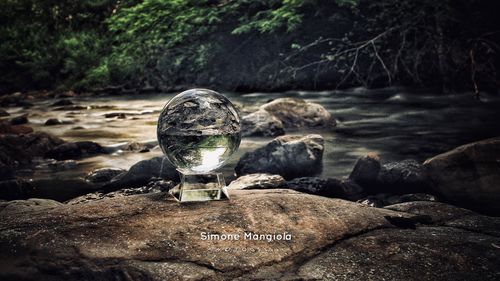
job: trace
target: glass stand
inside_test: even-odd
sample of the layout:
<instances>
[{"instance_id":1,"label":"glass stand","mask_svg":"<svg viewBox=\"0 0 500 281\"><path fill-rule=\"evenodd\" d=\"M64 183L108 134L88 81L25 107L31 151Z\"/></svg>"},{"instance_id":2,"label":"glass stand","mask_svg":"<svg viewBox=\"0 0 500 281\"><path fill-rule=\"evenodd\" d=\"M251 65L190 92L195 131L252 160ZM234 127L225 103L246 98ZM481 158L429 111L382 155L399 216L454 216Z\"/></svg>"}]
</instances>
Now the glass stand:
<instances>
[{"instance_id":1,"label":"glass stand","mask_svg":"<svg viewBox=\"0 0 500 281\"><path fill-rule=\"evenodd\" d=\"M200 201L223 200L229 199L229 197L223 176L221 173L201 174L185 174L180 171L180 176L181 180L180 184L171 189L169 193L173 196L180 202L193 202Z\"/></svg>"}]
</instances>

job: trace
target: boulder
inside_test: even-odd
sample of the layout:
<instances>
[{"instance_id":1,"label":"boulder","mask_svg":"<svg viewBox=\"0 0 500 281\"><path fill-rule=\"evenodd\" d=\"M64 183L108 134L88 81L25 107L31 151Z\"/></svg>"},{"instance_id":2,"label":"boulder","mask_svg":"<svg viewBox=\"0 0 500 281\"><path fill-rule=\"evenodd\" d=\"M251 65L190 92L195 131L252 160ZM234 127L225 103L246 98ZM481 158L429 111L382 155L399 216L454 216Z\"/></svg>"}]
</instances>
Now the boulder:
<instances>
[{"instance_id":1,"label":"boulder","mask_svg":"<svg viewBox=\"0 0 500 281\"><path fill-rule=\"evenodd\" d=\"M410 159L397 162L393 162L382 165L377 179L380 189L384 192L389 192L397 194L420 193L430 191L430 181L426 171L422 164L421 164L415 160Z\"/></svg>"},{"instance_id":2,"label":"boulder","mask_svg":"<svg viewBox=\"0 0 500 281\"><path fill-rule=\"evenodd\" d=\"M34 131L33 128L30 127L25 125L11 125L10 123L4 122L0 122L0 134L26 134L31 133Z\"/></svg>"},{"instance_id":3,"label":"boulder","mask_svg":"<svg viewBox=\"0 0 500 281\"><path fill-rule=\"evenodd\" d=\"M434 191L441 196L443 200L450 202L456 205L461 206L492 215L500 216L500 137L497 137L461 146L446 153L438 155L425 161L424 165L428 172L431 180Z\"/></svg>"},{"instance_id":4,"label":"boulder","mask_svg":"<svg viewBox=\"0 0 500 281\"><path fill-rule=\"evenodd\" d=\"M228 185L228 189L265 189L278 188L282 186L285 182L283 177L279 175L263 174L248 174L250 175L245 175L238 178L233 181Z\"/></svg>"},{"instance_id":5,"label":"boulder","mask_svg":"<svg viewBox=\"0 0 500 281\"><path fill-rule=\"evenodd\" d=\"M18 116L11 119L10 122L13 125L19 125L28 123L28 116L27 114L23 114L25 115Z\"/></svg>"},{"instance_id":6,"label":"boulder","mask_svg":"<svg viewBox=\"0 0 500 281\"><path fill-rule=\"evenodd\" d=\"M303 178L296 178L286 182L283 187L297 191L321 196L345 199L353 201L366 196L362 187L361 187L351 180L341 180L334 178L301 177Z\"/></svg>"},{"instance_id":7,"label":"boulder","mask_svg":"<svg viewBox=\"0 0 500 281\"><path fill-rule=\"evenodd\" d=\"M379 156L373 153L367 155L359 158L356 163L352 171L349 176L349 180L350 179L363 186L368 190L374 192L376 188L377 179L381 168L380 160Z\"/></svg>"},{"instance_id":8,"label":"boulder","mask_svg":"<svg viewBox=\"0 0 500 281\"><path fill-rule=\"evenodd\" d=\"M375 194L383 193L398 194L425 193L430 192L430 181L426 170L419 162L410 159L401 161L387 163L382 165L379 156L373 153L359 158L348 178L362 186L368 193Z\"/></svg>"},{"instance_id":9,"label":"boulder","mask_svg":"<svg viewBox=\"0 0 500 281\"><path fill-rule=\"evenodd\" d=\"M335 119L331 115L323 106L315 103L307 102L304 100L296 98L279 98L263 105L260 108L270 113L281 121L286 128L307 127L332 126L336 125Z\"/></svg>"},{"instance_id":10,"label":"boulder","mask_svg":"<svg viewBox=\"0 0 500 281\"><path fill-rule=\"evenodd\" d=\"M179 182L179 174L174 166L164 157L153 157L155 158L140 161L132 166L126 173L122 173L115 177L108 183L103 186L103 190L107 192L113 191L124 188L132 188L144 186L153 178L161 177L161 178Z\"/></svg>"},{"instance_id":11,"label":"boulder","mask_svg":"<svg viewBox=\"0 0 500 281\"><path fill-rule=\"evenodd\" d=\"M50 134L41 132L32 132L34 133L16 135L10 134L4 135L0 135L0 162L11 167L16 167L21 164L29 164L34 157L40 157L50 150L64 143L62 139L56 137Z\"/></svg>"},{"instance_id":12,"label":"boulder","mask_svg":"<svg viewBox=\"0 0 500 281\"><path fill-rule=\"evenodd\" d=\"M105 150L98 144L94 142L90 141L81 141L77 142L71 142L62 144L52 149L45 154L45 158L52 158L57 160L78 159L85 157L101 154L105 153Z\"/></svg>"},{"instance_id":13,"label":"boulder","mask_svg":"<svg viewBox=\"0 0 500 281\"><path fill-rule=\"evenodd\" d=\"M107 197L102 199L60 206L40 211L34 210L3 216L0 222L0 279L5 280L112 280L123 277L128 280L387 280L498 280L500 255L496 246L500 244L500 237L493 235L500 218L491 218L481 222L482 232L432 224L422 216L387 209L371 208L352 202L315 196L282 189L266 190L230 190L231 200L180 204L164 192L139 195ZM471 217L483 218L471 212Z\"/></svg>"},{"instance_id":14,"label":"boulder","mask_svg":"<svg viewBox=\"0 0 500 281\"><path fill-rule=\"evenodd\" d=\"M41 212L20 213L16 216L7 216L0 221L0 263L2 267L0 274L2 280L108 280L120 275L133 280L185 280L188 268L190 276L198 276L204 280L226 280L274 264L281 264L291 269L294 257L311 258L324 248L346 237L378 228L393 227L384 216L408 216L388 210L368 208L352 202L297 193L293 191L275 189L271 190L232 190L230 201L220 201L191 204L180 204L164 193L115 197L84 203L63 206ZM241 234L241 240L204 240L201 233L232 234ZM245 240L243 236L245 232L257 234L275 234L274 239ZM285 240L283 233L291 235L291 240Z\"/></svg>"},{"instance_id":15,"label":"boulder","mask_svg":"<svg viewBox=\"0 0 500 281\"><path fill-rule=\"evenodd\" d=\"M257 111L242 117L242 137L253 136L263 136L272 137L286 134L282 122L267 111L261 109Z\"/></svg>"},{"instance_id":16,"label":"boulder","mask_svg":"<svg viewBox=\"0 0 500 281\"><path fill-rule=\"evenodd\" d=\"M84 179L94 184L103 184L111 181L114 177L118 176L118 175L126 172L126 170L118 168L102 168L91 171Z\"/></svg>"},{"instance_id":17,"label":"boulder","mask_svg":"<svg viewBox=\"0 0 500 281\"><path fill-rule=\"evenodd\" d=\"M0 98L0 106L5 107L12 106L29 107L34 105L32 103L28 101L28 95L20 92L16 92L11 94L2 96Z\"/></svg>"},{"instance_id":18,"label":"boulder","mask_svg":"<svg viewBox=\"0 0 500 281\"><path fill-rule=\"evenodd\" d=\"M50 118L52 119L48 119L45 123L45 126L50 126L63 124L63 122L56 118Z\"/></svg>"},{"instance_id":19,"label":"boulder","mask_svg":"<svg viewBox=\"0 0 500 281\"><path fill-rule=\"evenodd\" d=\"M286 179L290 179L298 177L311 176L321 173L322 165L322 159L324 147L324 140L320 135L313 134L302 136L289 136L291 135L281 136L276 138L266 145L251 152L245 153L240 159L235 167L235 171L238 176L256 173L261 173L278 174L282 176Z\"/></svg>"}]
</instances>

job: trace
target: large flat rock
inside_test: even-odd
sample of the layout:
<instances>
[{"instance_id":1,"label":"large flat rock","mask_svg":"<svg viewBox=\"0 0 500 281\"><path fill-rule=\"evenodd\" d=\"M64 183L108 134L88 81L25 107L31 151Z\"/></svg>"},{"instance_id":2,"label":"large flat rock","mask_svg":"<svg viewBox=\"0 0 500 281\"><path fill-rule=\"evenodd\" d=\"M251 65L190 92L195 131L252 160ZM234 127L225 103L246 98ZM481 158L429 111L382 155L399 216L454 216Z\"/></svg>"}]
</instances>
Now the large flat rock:
<instances>
[{"instance_id":1,"label":"large flat rock","mask_svg":"<svg viewBox=\"0 0 500 281\"><path fill-rule=\"evenodd\" d=\"M423 215L395 210L374 208L344 200L327 198L281 189L264 190L230 190L231 200L184 204L179 204L164 193L117 197L71 205L60 205L44 208L28 208L22 201L17 208L0 208L0 280L213 280L322 279L344 275L352 271L351 280L367 280L366 268L360 268L347 264L349 261L363 263L363 256L373 256L372 265L389 279L401 279L395 267L387 268L388 259L378 258L380 254L390 257L384 243L397 249L398 245L414 245L416 251L400 252L404 260L398 265L412 267L412 261L421 259L420 246L427 256L426 263L415 263L419 268L428 263L445 261L452 264L443 270L455 270L458 262L463 273L468 269L480 275L484 270L469 262L482 253L487 253L486 266L493 272L486 277L495 277L498 271L489 266L498 259L498 237L471 231L464 228L474 229L469 221L456 222L465 227L432 226L440 240L433 241L434 234L420 226L421 221L428 222ZM291 240L246 240L243 235L246 231L261 234L279 234L285 232L291 235ZM392 231L382 234L390 237L372 246L363 246L364 236L377 231ZM217 234L241 234L240 240L202 240L202 232ZM442 259L450 249L462 253L455 259ZM342 260L342 255L348 258L344 262L346 267L331 265L329 261ZM484 221L481 225L496 227L499 219L491 217L491 221ZM315 270L318 265L329 275L322 275ZM352 250L349 241L358 239ZM472 211L466 218L474 220ZM439 276L460 277L460 274ZM410 281L415 276L406 274ZM461 216L449 216L455 220ZM452 242L442 244L449 238Z\"/></svg>"},{"instance_id":2,"label":"large flat rock","mask_svg":"<svg viewBox=\"0 0 500 281\"><path fill-rule=\"evenodd\" d=\"M113 275L149 276L153 279L168 271L172 278L183 276L185 271L196 271L198 275L206 277L216 273L228 277L251 271L261 266L315 255L324 247L340 239L376 228L392 226L383 216L412 216L388 210L371 208L347 201L302 194L294 191L274 189L253 191L231 191L231 201L222 201L191 204L180 204L169 198L163 193L107 199L83 204L67 205L49 210L10 213L3 211L0 226L0 256L1 276L43 280L90 277L96 279L106 279ZM211 241L202 240L201 232L242 234L249 231L260 234L268 234L288 232L292 235L292 241L257 241L253 240Z\"/></svg>"}]
</instances>

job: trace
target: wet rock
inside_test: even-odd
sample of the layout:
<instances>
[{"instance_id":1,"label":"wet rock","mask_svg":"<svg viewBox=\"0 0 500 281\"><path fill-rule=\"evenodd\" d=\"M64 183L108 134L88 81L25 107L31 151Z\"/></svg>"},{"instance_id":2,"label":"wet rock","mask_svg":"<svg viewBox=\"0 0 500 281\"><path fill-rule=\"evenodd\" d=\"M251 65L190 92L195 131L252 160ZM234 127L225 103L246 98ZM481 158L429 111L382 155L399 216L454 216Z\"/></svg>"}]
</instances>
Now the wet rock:
<instances>
[{"instance_id":1,"label":"wet rock","mask_svg":"<svg viewBox=\"0 0 500 281\"><path fill-rule=\"evenodd\" d=\"M52 158L57 160L78 159L85 157L101 154L105 153L105 150L98 144L94 142L88 141L82 141L78 142L71 142L62 144L52 149L45 154L45 157Z\"/></svg>"},{"instance_id":2,"label":"wet rock","mask_svg":"<svg viewBox=\"0 0 500 281\"><path fill-rule=\"evenodd\" d=\"M437 201L437 198L433 195L422 193L396 195L384 193L379 193L381 194L370 195L365 198L358 200L359 203L367 205L373 207L382 207L386 206L405 202L420 201Z\"/></svg>"},{"instance_id":3,"label":"wet rock","mask_svg":"<svg viewBox=\"0 0 500 281\"><path fill-rule=\"evenodd\" d=\"M265 110L261 109L257 111L242 117L242 137L253 136L277 136L285 134L283 123L278 119Z\"/></svg>"},{"instance_id":4,"label":"wet rock","mask_svg":"<svg viewBox=\"0 0 500 281\"><path fill-rule=\"evenodd\" d=\"M0 237L9 243L0 243L0 263L3 269L0 273L0 278L16 280L107 280L117 276L127 276L135 280L184 280L188 264L189 276L199 276L203 281L213 276L220 280L230 280L245 273L252 274L257 270L275 265L289 272L295 272L295 262L306 261L345 238L379 228L393 227L385 217L390 216L409 217L413 216L387 210L370 208L351 202L303 194L288 190L273 189L269 190L232 190L230 201L205 202L194 204L180 204L163 193L115 197L86 203L68 205L41 212L30 212L6 217L0 221ZM285 231L292 236L291 240L255 240L243 239L244 231L260 234L281 234ZM201 240L201 232L242 234L241 240ZM256 279L251 277L242 280Z\"/></svg>"},{"instance_id":5,"label":"wet rock","mask_svg":"<svg viewBox=\"0 0 500 281\"><path fill-rule=\"evenodd\" d=\"M46 126L50 126L63 124L62 123L62 121L58 120L60 119L54 118L50 118L52 119L48 119L45 123Z\"/></svg>"},{"instance_id":6,"label":"wet rock","mask_svg":"<svg viewBox=\"0 0 500 281\"><path fill-rule=\"evenodd\" d=\"M374 191L378 176L381 168L380 159L378 155L371 153L358 159L354 167L352 172L350 173L349 178L350 179L361 185L370 191Z\"/></svg>"},{"instance_id":7,"label":"wet rock","mask_svg":"<svg viewBox=\"0 0 500 281\"><path fill-rule=\"evenodd\" d=\"M117 168L102 168L91 171L85 178L85 180L95 184L102 184L106 183L110 181L115 177L122 173L126 172L126 170Z\"/></svg>"},{"instance_id":8,"label":"wet rock","mask_svg":"<svg viewBox=\"0 0 500 281\"><path fill-rule=\"evenodd\" d=\"M23 114L25 115L18 116L11 119L10 122L13 125L19 125L28 123L28 116L27 114Z\"/></svg>"},{"instance_id":9,"label":"wet rock","mask_svg":"<svg viewBox=\"0 0 500 281\"><path fill-rule=\"evenodd\" d=\"M383 165L378 175L377 182L382 191L400 194L426 192L430 191L430 182L426 171L422 164L414 160L405 160L397 162L393 162Z\"/></svg>"},{"instance_id":10,"label":"wet rock","mask_svg":"<svg viewBox=\"0 0 500 281\"><path fill-rule=\"evenodd\" d=\"M245 175L238 178L233 181L228 185L228 189L265 189L278 188L282 186L285 182L283 177L279 175L263 174L248 174L250 175Z\"/></svg>"},{"instance_id":11,"label":"wet rock","mask_svg":"<svg viewBox=\"0 0 500 281\"><path fill-rule=\"evenodd\" d=\"M304 101L305 100L294 98L279 98L261 106L261 109L265 110L280 120L286 128L292 127L308 127L331 126L335 126L336 124L335 120L327 110L322 106L318 104Z\"/></svg>"},{"instance_id":12,"label":"wet rock","mask_svg":"<svg viewBox=\"0 0 500 281\"><path fill-rule=\"evenodd\" d=\"M29 198L35 189L31 182L21 179L10 179L6 180L0 181L0 199L7 200L24 199Z\"/></svg>"},{"instance_id":13,"label":"wet rock","mask_svg":"<svg viewBox=\"0 0 500 281\"><path fill-rule=\"evenodd\" d=\"M497 248L491 245L499 245L500 239L496 237L449 227L420 227L416 229L381 229L347 239L335 245L316 257L302 265L297 272L297 278L303 280L498 280L500 276L500 270L498 266L500 262L500 255Z\"/></svg>"},{"instance_id":14,"label":"wet rock","mask_svg":"<svg viewBox=\"0 0 500 281\"><path fill-rule=\"evenodd\" d=\"M443 154L434 157L425 161L424 165L429 173L432 183L432 187L443 199L456 205L461 206L492 215L500 216L500 173L500 138L493 138L465 145Z\"/></svg>"},{"instance_id":15,"label":"wet rock","mask_svg":"<svg viewBox=\"0 0 500 281\"><path fill-rule=\"evenodd\" d=\"M34 157L41 157L48 151L63 143L63 140L47 133L39 132L32 132L34 133L15 135L10 134L4 135L0 135L0 163L13 167L16 167L21 164L29 164Z\"/></svg>"},{"instance_id":16,"label":"wet rock","mask_svg":"<svg viewBox=\"0 0 500 281\"><path fill-rule=\"evenodd\" d=\"M67 99L62 99L60 100L59 100L53 103L51 106L65 106L74 105L74 104L71 100Z\"/></svg>"},{"instance_id":17,"label":"wet rock","mask_svg":"<svg viewBox=\"0 0 500 281\"><path fill-rule=\"evenodd\" d=\"M296 178L285 183L283 187L297 191L326 197L346 199L352 201L360 199L366 195L361 187L351 180L341 180L333 178L301 177L303 178Z\"/></svg>"},{"instance_id":18,"label":"wet rock","mask_svg":"<svg viewBox=\"0 0 500 281\"><path fill-rule=\"evenodd\" d=\"M74 130L82 130L87 129L83 126L76 126L70 129Z\"/></svg>"},{"instance_id":19,"label":"wet rock","mask_svg":"<svg viewBox=\"0 0 500 281\"><path fill-rule=\"evenodd\" d=\"M1 108L0 109L0 117L10 116L10 114L5 110Z\"/></svg>"},{"instance_id":20,"label":"wet rock","mask_svg":"<svg viewBox=\"0 0 500 281\"><path fill-rule=\"evenodd\" d=\"M15 215L19 213L23 213L34 212L56 208L65 205L61 203L50 199L31 198L26 200L15 200L3 202L0 202L0 216L10 216Z\"/></svg>"},{"instance_id":21,"label":"wet rock","mask_svg":"<svg viewBox=\"0 0 500 281\"><path fill-rule=\"evenodd\" d=\"M121 112L115 112L111 113L107 113L104 115L106 119L107 118L115 118L122 119L126 118L126 114Z\"/></svg>"},{"instance_id":22,"label":"wet rock","mask_svg":"<svg viewBox=\"0 0 500 281\"><path fill-rule=\"evenodd\" d=\"M0 122L0 134L26 134L31 133L34 131L33 128L30 127L25 125L11 125L10 123L4 122Z\"/></svg>"},{"instance_id":23,"label":"wet rock","mask_svg":"<svg viewBox=\"0 0 500 281\"><path fill-rule=\"evenodd\" d=\"M290 179L298 177L311 176L321 173L322 165L322 159L324 147L324 140L320 135L313 134L302 136L281 136L276 138L266 145L251 152L247 152L241 157L236 166L235 171L238 176L256 173L261 173L278 174L282 176L286 179Z\"/></svg>"},{"instance_id":24,"label":"wet rock","mask_svg":"<svg viewBox=\"0 0 500 281\"><path fill-rule=\"evenodd\" d=\"M157 179L154 179L145 186L134 188L126 188L122 189L112 192L107 193L101 192L96 192L83 195L72 199L65 203L71 205L86 203L101 200L106 198L110 198L128 196L153 193L163 192L167 191L176 185L173 181Z\"/></svg>"},{"instance_id":25,"label":"wet rock","mask_svg":"<svg viewBox=\"0 0 500 281\"><path fill-rule=\"evenodd\" d=\"M179 181L179 174L173 165L163 157L153 157L155 158L140 161L132 166L126 173L122 173L115 177L108 183L103 186L103 189L108 192L124 188L131 188L144 186L153 178L159 177L177 182Z\"/></svg>"},{"instance_id":26,"label":"wet rock","mask_svg":"<svg viewBox=\"0 0 500 281\"><path fill-rule=\"evenodd\" d=\"M14 93L9 95L5 95L0 97L0 106L5 107L11 106L26 107L30 107L34 105L26 99L29 96L20 92L19 92Z\"/></svg>"}]
</instances>

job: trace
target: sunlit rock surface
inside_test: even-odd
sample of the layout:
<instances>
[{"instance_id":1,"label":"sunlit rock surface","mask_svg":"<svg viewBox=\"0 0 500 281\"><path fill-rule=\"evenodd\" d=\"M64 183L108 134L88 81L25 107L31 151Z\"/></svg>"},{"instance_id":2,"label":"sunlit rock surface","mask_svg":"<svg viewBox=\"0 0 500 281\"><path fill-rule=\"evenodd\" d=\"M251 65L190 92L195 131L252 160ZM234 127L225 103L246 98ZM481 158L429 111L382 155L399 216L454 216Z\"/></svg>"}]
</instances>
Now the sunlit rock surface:
<instances>
[{"instance_id":1,"label":"sunlit rock surface","mask_svg":"<svg viewBox=\"0 0 500 281\"><path fill-rule=\"evenodd\" d=\"M479 216L472 212L462 212L457 208L447 208L447 212L455 213L435 224L425 215L374 208L347 201L304 194L288 190L275 189L271 190L231 190L231 200L181 205L164 193L116 197L72 205L58 205L40 210L13 211L6 209L0 210L0 280L116 280L126 278L133 280L278 280L301 279L364 280L380 276L392 280L420 280L432 277L449 277L472 280L497 280L500 270L497 266L500 254L495 245L500 245L500 238L493 232L484 232L498 225L498 218ZM202 240L202 232L221 234L242 234L249 232L260 234L279 234L285 232L292 236L291 240L221 240ZM462 226L476 218L487 218L480 229L440 225L450 220L462 219Z\"/></svg>"}]
</instances>

